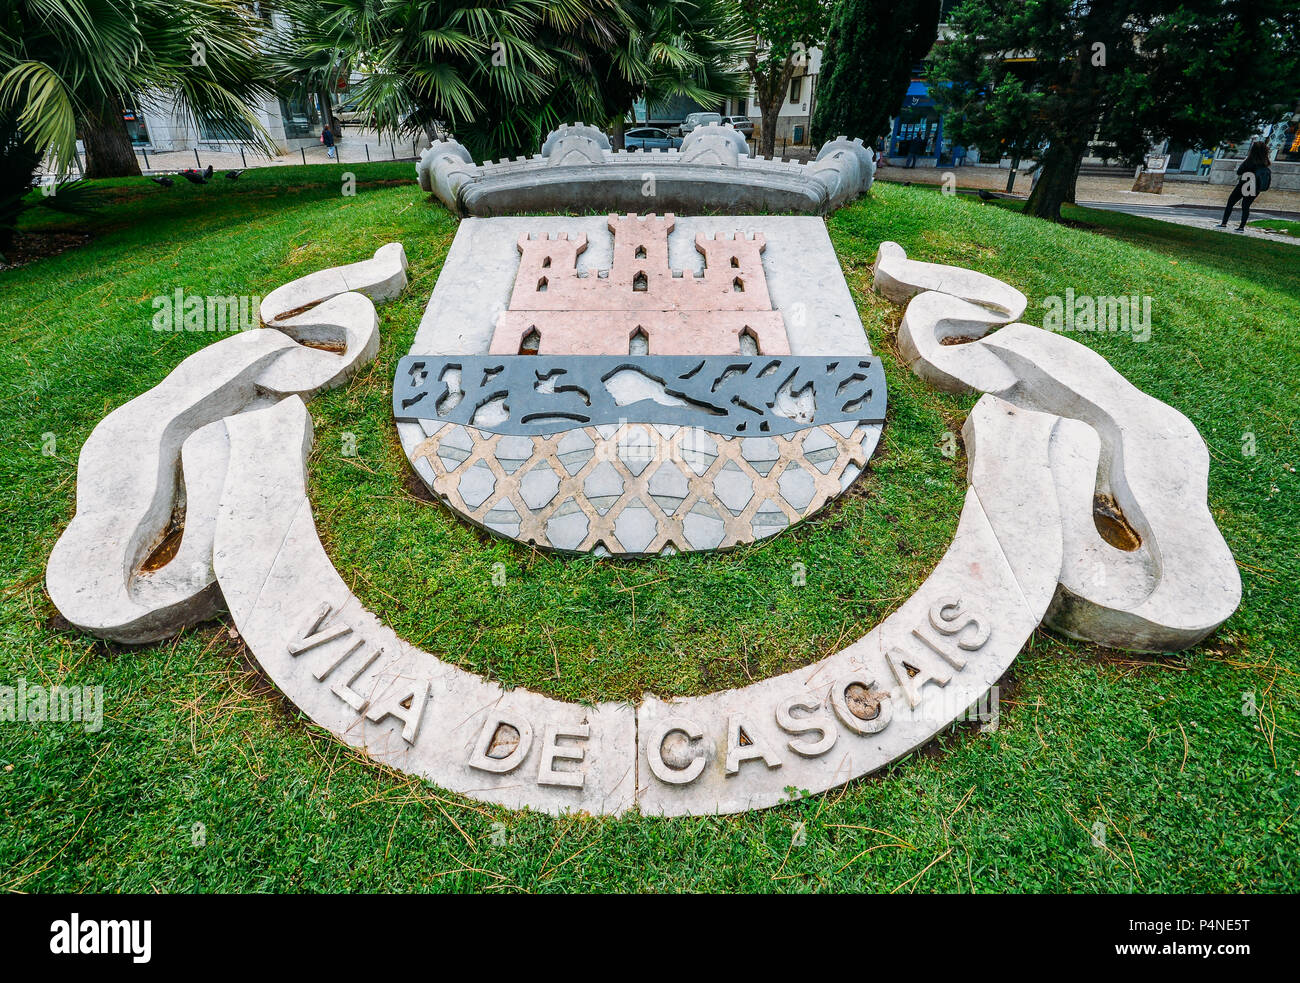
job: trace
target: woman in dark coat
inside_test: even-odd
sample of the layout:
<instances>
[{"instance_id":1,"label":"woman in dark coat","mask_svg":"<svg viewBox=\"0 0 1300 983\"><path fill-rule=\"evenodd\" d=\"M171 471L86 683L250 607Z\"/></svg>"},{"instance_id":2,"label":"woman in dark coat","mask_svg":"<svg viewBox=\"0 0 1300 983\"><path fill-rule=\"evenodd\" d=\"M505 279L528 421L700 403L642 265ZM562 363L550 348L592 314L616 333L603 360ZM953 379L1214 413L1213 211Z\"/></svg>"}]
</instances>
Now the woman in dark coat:
<instances>
[{"instance_id":1,"label":"woman in dark coat","mask_svg":"<svg viewBox=\"0 0 1300 983\"><path fill-rule=\"evenodd\" d=\"M1251 206L1260 193L1268 188L1271 178L1270 164L1267 146L1263 141L1255 141L1245 159L1237 169L1238 181L1230 195L1218 227L1225 229L1233 209L1239 200L1242 204L1242 214L1241 223L1235 231L1244 231L1248 221Z\"/></svg>"}]
</instances>

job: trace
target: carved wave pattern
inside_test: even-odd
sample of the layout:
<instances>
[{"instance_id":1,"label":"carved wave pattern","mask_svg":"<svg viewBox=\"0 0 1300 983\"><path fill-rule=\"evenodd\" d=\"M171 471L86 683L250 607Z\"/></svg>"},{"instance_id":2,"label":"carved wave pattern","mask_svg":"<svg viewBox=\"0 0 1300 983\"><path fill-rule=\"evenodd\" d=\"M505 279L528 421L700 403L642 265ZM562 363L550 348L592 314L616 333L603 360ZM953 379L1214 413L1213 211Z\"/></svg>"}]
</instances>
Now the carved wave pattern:
<instances>
[{"instance_id":1,"label":"carved wave pattern","mask_svg":"<svg viewBox=\"0 0 1300 983\"><path fill-rule=\"evenodd\" d=\"M886 403L885 378L878 359L871 357L778 356L727 356L407 356L399 361L394 384L393 411L398 421L458 424L500 434L543 435L562 429L634 422L702 428L725 436L772 436L815 426L852 422L884 422Z\"/></svg>"}]
</instances>

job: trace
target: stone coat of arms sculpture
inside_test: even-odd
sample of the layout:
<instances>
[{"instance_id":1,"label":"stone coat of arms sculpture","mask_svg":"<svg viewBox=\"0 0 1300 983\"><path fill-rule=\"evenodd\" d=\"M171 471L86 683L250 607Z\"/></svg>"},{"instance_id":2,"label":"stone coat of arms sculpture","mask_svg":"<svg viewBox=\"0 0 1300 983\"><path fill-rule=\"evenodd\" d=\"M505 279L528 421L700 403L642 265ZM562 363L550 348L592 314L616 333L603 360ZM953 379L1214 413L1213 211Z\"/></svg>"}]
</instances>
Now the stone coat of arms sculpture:
<instances>
[{"instance_id":1,"label":"stone coat of arms sculpture","mask_svg":"<svg viewBox=\"0 0 1300 983\"><path fill-rule=\"evenodd\" d=\"M500 686L409 644L362 607L321 546L305 487L312 428L305 400L357 372L379 349L376 307L406 287L403 247L389 243L368 260L294 280L263 300L260 329L223 339L189 357L162 383L107 415L80 452L76 515L50 555L48 593L63 615L86 632L129 644L159 640L225 610L270 679L314 721L382 763L483 801L552 812L702 814L761 808L842 784L892 762L926 742L990 690L1039 624L1111 647L1167 652L1195 645L1234 612L1242 594L1236 565L1205 503L1209 453L1184 415L1134 388L1095 352L1070 339L1020 322L1025 295L985 274L910 260L895 242L880 243L873 287L905 308L898 345L909 369L938 389L983 392L963 427L970 481L954 541L920 589L871 632L812 665L738 689L687 698L585 706ZM479 166L454 142L431 146L417 168L422 187L465 214L411 350L397 368L392 401L399 437L416 472L456 511L500 535L556 550L635 555L730 547L780 532L838 495L865 467L885 422L885 385L820 217L753 214L761 210L822 213L869 188L875 162L860 141L832 140L812 166L750 160L733 131L698 130L676 156L615 155L592 127L570 126L553 133L537 158ZM630 169L647 169L678 216L628 214ZM606 218L490 217L572 200L612 211ZM1132 528L1130 542L1110 543L1095 523L1096 501L1112 502Z\"/></svg>"}]
</instances>

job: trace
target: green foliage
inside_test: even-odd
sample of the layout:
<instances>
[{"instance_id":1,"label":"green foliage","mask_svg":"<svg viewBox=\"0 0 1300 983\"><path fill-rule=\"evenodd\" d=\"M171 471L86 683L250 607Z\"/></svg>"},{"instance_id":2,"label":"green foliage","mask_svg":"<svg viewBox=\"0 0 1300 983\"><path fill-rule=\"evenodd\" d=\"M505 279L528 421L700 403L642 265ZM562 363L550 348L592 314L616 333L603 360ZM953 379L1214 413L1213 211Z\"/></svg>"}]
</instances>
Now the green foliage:
<instances>
[{"instance_id":1,"label":"green foliage","mask_svg":"<svg viewBox=\"0 0 1300 983\"><path fill-rule=\"evenodd\" d=\"M535 151L539 135L560 120L550 102L562 60L575 57L582 62L583 40L612 36L619 13L614 0L508 0L473 6L442 0L420 4L396 0L319 0L306 6L314 19L303 46L303 56L319 55L323 50L366 73L354 90L357 102L378 130L394 133L434 133L435 123L445 122L478 158Z\"/></svg>"},{"instance_id":2,"label":"green foliage","mask_svg":"<svg viewBox=\"0 0 1300 983\"><path fill-rule=\"evenodd\" d=\"M1300 389L1300 266L1294 246L1067 206L1067 217L1094 230L1038 223L1008 209L886 183L827 222L847 280L889 382L889 414L880 450L850 493L824 513L763 544L717 556L621 563L549 556L486 535L410 491L412 478L391 422L390 388L395 361L407 351L457 226L446 210L421 203L408 163L251 169L238 181L162 189L143 181L93 182L108 206L88 222L35 210L24 216L31 230L88 229L92 243L0 276L0 411L12 431L0 449L0 682L105 686L106 724L97 735L69 725L0 722L0 889L18 891L631 891L1276 892L1300 891L1295 812L1300 793L1300 622L1293 591L1300 574ZM1221 630L1194 650L1153 659L1035 633L1004 684L998 732L955 728L900 763L845 788L748 815L692 819L552 817L487 806L374 765L288 707L223 621L131 650L94 641L61 623L43 590L43 563L73 512L78 448L106 412L154 385L213 335L153 332L151 298L181 286L198 295L263 294L294 277L364 257L385 241L404 241L411 262L409 290L379 311L383 343L375 367L309 403L316 431L310 493L325 547L369 608L441 657L499 680L574 699L690 694L733 686L812 662L869 630L928 574L954 534L967 463L940 453L944 432L957 432L975 397L939 394L905 369L894 347L901 309L871 291L871 263L883 239L898 241L914 259L978 268L1027 292L1030 323L1068 286L1092 295L1152 295L1153 336L1142 345L1119 333L1074 336L1104 354L1133 384L1186 413L1210 445L1209 503L1242 568L1243 606ZM358 195L339 198L342 171L356 172ZM489 590L494 562L506 564L507 590ZM789 585L792 560L808 564L806 586ZM357 435L357 458L338 454L343 432ZM1106 849L1092 845L1093 823L1107 824ZM57 454L41 454L44 433L57 435ZM1242 455L1243 433L1255 435L1257 454ZM206 845L192 843L194 823L205 825Z\"/></svg>"},{"instance_id":3,"label":"green foliage","mask_svg":"<svg viewBox=\"0 0 1300 983\"><path fill-rule=\"evenodd\" d=\"M1280 220L1254 220L1249 223L1251 227L1256 227L1280 231L1295 236L1300 236L1300 221Z\"/></svg>"},{"instance_id":4,"label":"green foliage","mask_svg":"<svg viewBox=\"0 0 1300 983\"><path fill-rule=\"evenodd\" d=\"M936 0L839 0L835 7L822 58L818 98L812 122L813 137L821 143L840 135L863 138L868 143L885 132L890 117L896 114L911 76L912 65L922 60L934 44L941 4Z\"/></svg>"},{"instance_id":5,"label":"green foliage","mask_svg":"<svg viewBox=\"0 0 1300 983\"><path fill-rule=\"evenodd\" d=\"M746 59L762 114L761 154L771 156L773 152L778 114L795 72L807 68L810 50L823 42L831 20L831 6L823 0L739 0L745 25L750 32L752 40Z\"/></svg>"},{"instance_id":6,"label":"green foliage","mask_svg":"<svg viewBox=\"0 0 1300 983\"><path fill-rule=\"evenodd\" d=\"M298 17L307 23L282 63L289 70L310 71L312 66L348 64L366 73L355 89L359 105L378 130L433 134L436 122L445 124L478 160L535 152L545 134L559 124L580 119L603 125L622 120L636 98L661 99L682 95L703 101L740 91L742 80L736 67L744 48L733 0L508 0L469 7L451 0L415 4L400 0L295 0L304 8Z\"/></svg>"},{"instance_id":7,"label":"green foliage","mask_svg":"<svg viewBox=\"0 0 1300 983\"><path fill-rule=\"evenodd\" d=\"M1248 135L1260 122L1275 119L1295 96L1295 83L1300 74L1300 7L1291 0L1103 0L1083 4L1073 0L967 0L948 17L954 38L935 49L930 64L932 92L954 137L991 155L1038 156L1043 145L1044 176L1026 208L1031 213L1057 219L1061 201L1069 197L1078 165L1095 133L1101 153L1135 162L1155 142L1167 137L1192 146L1207 146Z\"/></svg>"},{"instance_id":8,"label":"green foliage","mask_svg":"<svg viewBox=\"0 0 1300 983\"><path fill-rule=\"evenodd\" d=\"M74 158L77 123L84 106L151 90L177 94L180 108L204 123L243 122L260 132L260 125L246 102L267 92L258 69L258 45L263 29L260 21L244 5L233 0L11 0L0 15L0 107L18 111L17 131L40 151L48 148L56 164L66 173Z\"/></svg>"},{"instance_id":9,"label":"green foliage","mask_svg":"<svg viewBox=\"0 0 1300 983\"><path fill-rule=\"evenodd\" d=\"M621 121L636 99L644 99L649 106L661 105L681 97L706 106L728 96L741 96L749 89L746 73L740 67L747 49L747 39L735 0L625 0L621 6L630 23L613 46L593 51L594 90L587 102L596 104L595 114L583 117L601 123ZM575 78L572 85L577 92L583 81ZM574 115L584 115L579 105Z\"/></svg>"},{"instance_id":10,"label":"green foliage","mask_svg":"<svg viewBox=\"0 0 1300 983\"><path fill-rule=\"evenodd\" d=\"M267 91L259 65L260 21L237 0L10 0L0 10L0 252L9 246L25 192L32 187L33 171L46 152L62 175L73 167L78 128L106 116L121 131L120 101L128 93L166 92L175 95L178 109L202 124L244 123L266 150L270 140L248 103Z\"/></svg>"}]
</instances>

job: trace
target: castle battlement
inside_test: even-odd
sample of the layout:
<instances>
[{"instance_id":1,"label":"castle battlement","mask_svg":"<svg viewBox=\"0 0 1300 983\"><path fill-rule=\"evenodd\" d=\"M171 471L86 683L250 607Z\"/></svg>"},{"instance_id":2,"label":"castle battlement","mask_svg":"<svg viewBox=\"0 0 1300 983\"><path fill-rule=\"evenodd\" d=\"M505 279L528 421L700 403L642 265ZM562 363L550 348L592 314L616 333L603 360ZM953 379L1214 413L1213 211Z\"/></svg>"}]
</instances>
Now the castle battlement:
<instances>
[{"instance_id":1,"label":"castle battlement","mask_svg":"<svg viewBox=\"0 0 1300 983\"><path fill-rule=\"evenodd\" d=\"M761 258L767 242L762 234L727 233L697 234L693 244L704 260L703 272L689 275L670 267L669 238L675 227L675 214L608 214L607 223L612 239L612 259L608 269L578 271L578 258L588 247L587 235L521 236L518 241L520 260L508 311L500 315L491 350L502 355L534 350L532 332L540 335L539 350L547 354L579 351L604 354L628 352L628 334L648 336L651 351L657 354L682 353L738 354L747 345L769 354L789 353L782 316L772 308ZM664 340L671 333L673 353L655 342Z\"/></svg>"}]
</instances>

